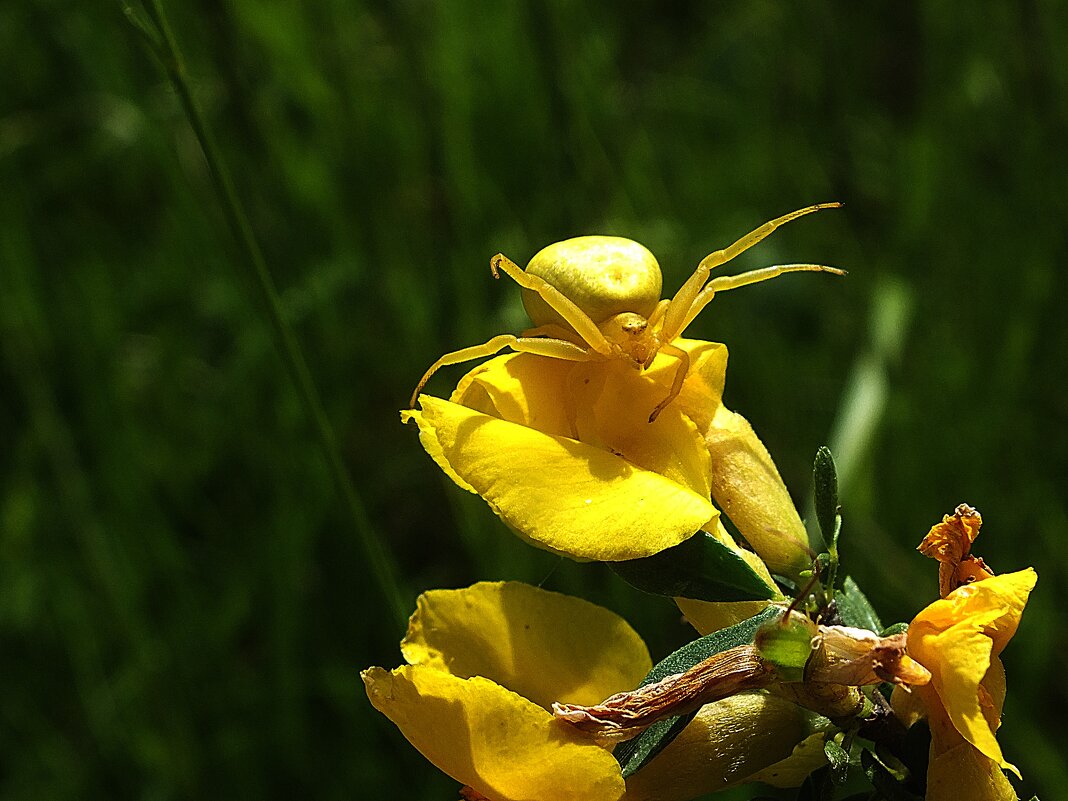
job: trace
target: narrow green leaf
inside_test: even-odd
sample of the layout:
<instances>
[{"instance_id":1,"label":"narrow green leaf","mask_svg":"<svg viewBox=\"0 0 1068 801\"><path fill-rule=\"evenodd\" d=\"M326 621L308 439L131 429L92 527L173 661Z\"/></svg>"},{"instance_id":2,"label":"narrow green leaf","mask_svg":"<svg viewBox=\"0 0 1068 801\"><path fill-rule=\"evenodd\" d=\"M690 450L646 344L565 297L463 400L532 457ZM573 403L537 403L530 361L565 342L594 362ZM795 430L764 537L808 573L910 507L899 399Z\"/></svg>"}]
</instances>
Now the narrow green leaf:
<instances>
[{"instance_id":1,"label":"narrow green leaf","mask_svg":"<svg viewBox=\"0 0 1068 801\"><path fill-rule=\"evenodd\" d=\"M628 583L641 590L654 594L714 602L764 600L777 597L777 591L771 587L732 549L705 532L700 532L683 543L646 558L608 563L610 567Z\"/></svg>"},{"instance_id":2,"label":"narrow green leaf","mask_svg":"<svg viewBox=\"0 0 1068 801\"><path fill-rule=\"evenodd\" d=\"M877 791L889 801L923 801L922 797L913 793L903 786L885 766L869 751L865 749L861 753L861 763L869 780Z\"/></svg>"},{"instance_id":3,"label":"narrow green leaf","mask_svg":"<svg viewBox=\"0 0 1068 801\"><path fill-rule=\"evenodd\" d=\"M756 615L732 626L717 631L699 638L683 646L656 664L638 686L645 686L672 675L684 672L710 657L734 647L752 644L759 629L768 622L778 619L783 614L783 608L778 606L770 606Z\"/></svg>"},{"instance_id":4,"label":"narrow green leaf","mask_svg":"<svg viewBox=\"0 0 1068 801\"><path fill-rule=\"evenodd\" d=\"M834 546L837 533L836 519L838 511L838 482L835 464L830 449L822 445L817 451L813 466L814 490L814 500L817 520L825 542L830 547Z\"/></svg>"},{"instance_id":5,"label":"narrow green leaf","mask_svg":"<svg viewBox=\"0 0 1068 801\"><path fill-rule=\"evenodd\" d=\"M900 622L899 623L893 624L887 627L880 632L879 633L881 637L887 637L908 631L908 623Z\"/></svg>"},{"instance_id":6,"label":"narrow green leaf","mask_svg":"<svg viewBox=\"0 0 1068 801\"><path fill-rule=\"evenodd\" d=\"M834 784L838 785L843 784L848 775L849 765L849 753L838 743L832 739L827 739L824 744L824 752L830 764L831 770L831 778Z\"/></svg>"},{"instance_id":7,"label":"narrow green leaf","mask_svg":"<svg viewBox=\"0 0 1068 801\"><path fill-rule=\"evenodd\" d=\"M737 646L753 643L757 633L763 625L778 618L782 612L780 607L770 606L758 614L742 622L700 638L675 651L652 668L639 686L646 686L669 676L684 672L713 655ZM624 779L628 777L643 767L675 738L693 718L696 712L685 716L668 718L648 728L637 737L619 745L614 753L621 766Z\"/></svg>"},{"instance_id":8,"label":"narrow green leaf","mask_svg":"<svg viewBox=\"0 0 1068 801\"><path fill-rule=\"evenodd\" d=\"M877 633L882 631L884 627L873 607L852 578L847 576L843 583L842 589L834 594L838 613L844 625L853 627L866 629Z\"/></svg>"},{"instance_id":9,"label":"narrow green leaf","mask_svg":"<svg viewBox=\"0 0 1068 801\"><path fill-rule=\"evenodd\" d=\"M647 764L678 736L694 718L699 710L694 710L684 715L671 717L658 721L646 729L637 737L622 744L615 749L615 754L622 767L622 774L625 779L632 775Z\"/></svg>"}]
</instances>

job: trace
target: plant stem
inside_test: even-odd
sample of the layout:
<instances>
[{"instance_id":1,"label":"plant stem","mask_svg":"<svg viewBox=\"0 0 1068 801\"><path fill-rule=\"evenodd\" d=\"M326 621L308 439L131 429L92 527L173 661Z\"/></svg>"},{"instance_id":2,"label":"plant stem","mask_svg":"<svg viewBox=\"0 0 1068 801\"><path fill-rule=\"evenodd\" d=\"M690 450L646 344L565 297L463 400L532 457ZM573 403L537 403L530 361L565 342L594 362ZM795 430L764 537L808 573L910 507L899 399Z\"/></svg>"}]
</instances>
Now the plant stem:
<instances>
[{"instance_id":1,"label":"plant stem","mask_svg":"<svg viewBox=\"0 0 1068 801\"><path fill-rule=\"evenodd\" d=\"M392 558L370 523L363 503L346 468L332 427L323 408L317 389L294 333L283 313L278 293L257 240L235 190L232 179L213 137L194 99L186 76L182 57L159 0L143 0L144 8L158 34L158 40L150 40L181 102L182 107L206 159L213 185L230 229L238 243L240 251L254 278L253 284L259 291L259 298L269 320L274 342L315 430L320 448L348 510L359 541L386 602L397 623L403 628L407 623L407 607Z\"/></svg>"}]
</instances>

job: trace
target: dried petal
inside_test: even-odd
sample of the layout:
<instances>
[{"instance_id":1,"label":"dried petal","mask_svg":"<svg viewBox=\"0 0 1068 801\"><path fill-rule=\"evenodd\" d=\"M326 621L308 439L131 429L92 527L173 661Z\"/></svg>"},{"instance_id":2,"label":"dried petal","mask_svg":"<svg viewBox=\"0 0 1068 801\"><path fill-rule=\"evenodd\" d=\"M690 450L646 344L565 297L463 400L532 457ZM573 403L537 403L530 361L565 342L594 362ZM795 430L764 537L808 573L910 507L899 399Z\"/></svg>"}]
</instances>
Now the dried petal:
<instances>
[{"instance_id":1,"label":"dried petal","mask_svg":"<svg viewBox=\"0 0 1068 801\"><path fill-rule=\"evenodd\" d=\"M966 504L961 503L956 509L953 515L945 515L942 522L933 526L917 548L924 555L939 561L939 582L940 596L944 598L954 589L967 581L958 576L958 568L969 553L970 549L980 530L982 519L978 511ZM966 570L965 576L975 576L974 566Z\"/></svg>"},{"instance_id":2,"label":"dried petal","mask_svg":"<svg viewBox=\"0 0 1068 801\"><path fill-rule=\"evenodd\" d=\"M774 681L776 674L774 667L763 659L755 646L738 646L714 655L689 670L635 690L614 695L599 704L588 706L555 703L553 707L555 718L566 721L576 728L599 739L611 741L629 739L659 720L684 714L712 702L745 690L762 688Z\"/></svg>"}]
</instances>

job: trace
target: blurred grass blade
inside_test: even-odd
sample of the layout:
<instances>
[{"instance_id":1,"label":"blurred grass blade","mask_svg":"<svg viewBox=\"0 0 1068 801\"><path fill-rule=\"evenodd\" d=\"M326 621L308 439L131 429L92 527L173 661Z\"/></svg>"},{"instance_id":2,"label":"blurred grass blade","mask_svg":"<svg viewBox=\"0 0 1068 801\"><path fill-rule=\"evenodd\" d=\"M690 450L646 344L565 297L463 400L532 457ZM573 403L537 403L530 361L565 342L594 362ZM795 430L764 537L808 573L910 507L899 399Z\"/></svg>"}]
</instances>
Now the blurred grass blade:
<instances>
[{"instance_id":1,"label":"blurred grass blade","mask_svg":"<svg viewBox=\"0 0 1068 801\"><path fill-rule=\"evenodd\" d=\"M840 401L827 446L833 455L837 482L837 497L848 499L855 490L859 470L871 448L885 411L889 388L888 367L897 361L906 339L913 303L911 291L905 283L897 279L885 278L874 289L869 324L869 347L857 359L852 368ZM814 521L818 515L815 504L811 499L806 506L805 521ZM815 534L814 525L809 532Z\"/></svg>"},{"instance_id":2,"label":"blurred grass blade","mask_svg":"<svg viewBox=\"0 0 1068 801\"><path fill-rule=\"evenodd\" d=\"M869 327L870 335L869 350L860 357L853 367L829 439L829 448L834 455L840 496L847 496L855 481L861 462L869 451L884 414L888 395L887 367L897 360L905 340L913 300L908 287L899 280L885 279L875 289Z\"/></svg>"},{"instance_id":3,"label":"blurred grass blade","mask_svg":"<svg viewBox=\"0 0 1068 801\"><path fill-rule=\"evenodd\" d=\"M270 323L275 346L283 361L315 430L318 442L338 489L344 500L361 546L370 564L372 573L396 622L403 628L407 624L408 609L393 560L370 523L363 503L346 468L331 425L325 413L316 387L292 329L283 314L277 290L226 165L211 133L194 99L187 79L181 54L159 0L143 0L144 9L158 37L156 52L176 92L208 165L212 181L224 214L260 295L260 301ZM144 30L145 23L130 13L126 17L152 42L155 37Z\"/></svg>"}]
</instances>

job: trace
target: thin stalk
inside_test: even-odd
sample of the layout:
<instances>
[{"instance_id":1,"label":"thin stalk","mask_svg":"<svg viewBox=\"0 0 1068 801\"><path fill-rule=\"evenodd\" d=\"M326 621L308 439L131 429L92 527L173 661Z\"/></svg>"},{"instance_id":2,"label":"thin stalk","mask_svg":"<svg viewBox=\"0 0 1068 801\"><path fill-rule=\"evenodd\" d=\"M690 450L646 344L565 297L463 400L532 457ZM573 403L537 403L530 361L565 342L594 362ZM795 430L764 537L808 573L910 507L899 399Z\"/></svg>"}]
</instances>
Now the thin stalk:
<instances>
[{"instance_id":1,"label":"thin stalk","mask_svg":"<svg viewBox=\"0 0 1068 801\"><path fill-rule=\"evenodd\" d=\"M213 185L230 229L236 240L246 265L252 272L261 303L269 321L275 345L313 425L319 445L346 506L360 543L384 598L397 623L403 628L407 622L407 607L393 560L371 525L364 505L346 468L332 427L325 413L315 384L294 333L283 313L277 290L228 170L209 128L194 99L186 74L182 57L159 0L141 0L155 30L155 36L138 26L159 58L176 92L208 165Z\"/></svg>"}]
</instances>

